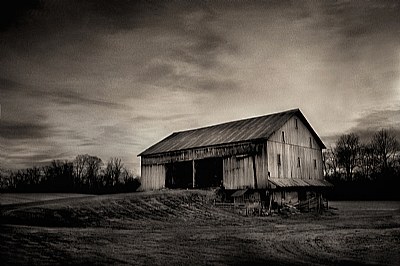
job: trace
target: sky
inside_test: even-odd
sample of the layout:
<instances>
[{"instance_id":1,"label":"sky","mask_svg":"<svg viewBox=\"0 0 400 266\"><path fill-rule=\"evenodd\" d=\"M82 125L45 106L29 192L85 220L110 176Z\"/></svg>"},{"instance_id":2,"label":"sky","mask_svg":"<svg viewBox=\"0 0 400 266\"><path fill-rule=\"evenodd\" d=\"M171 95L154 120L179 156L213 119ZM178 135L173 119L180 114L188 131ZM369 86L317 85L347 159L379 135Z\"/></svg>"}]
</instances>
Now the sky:
<instances>
[{"instance_id":1,"label":"sky","mask_svg":"<svg viewBox=\"0 0 400 266\"><path fill-rule=\"evenodd\" d=\"M173 132L296 108L300 109L327 146L332 145L340 134L355 132L366 140L378 129L387 128L400 139L400 3L396 1L173 1L32 0L28 1L2 1L0 10L0 168L16 169L45 164L54 159L71 160L78 154L91 154L106 160L112 157L121 157L126 167L139 173L140 161L137 154Z\"/></svg>"}]
</instances>

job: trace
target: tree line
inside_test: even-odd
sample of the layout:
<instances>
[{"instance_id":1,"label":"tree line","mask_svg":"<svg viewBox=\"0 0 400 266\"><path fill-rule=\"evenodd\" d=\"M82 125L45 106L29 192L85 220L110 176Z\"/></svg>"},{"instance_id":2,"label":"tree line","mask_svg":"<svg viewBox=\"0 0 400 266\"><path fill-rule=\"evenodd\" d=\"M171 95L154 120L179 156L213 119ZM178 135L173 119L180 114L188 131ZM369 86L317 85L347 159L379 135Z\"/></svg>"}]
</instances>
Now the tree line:
<instances>
[{"instance_id":1,"label":"tree line","mask_svg":"<svg viewBox=\"0 0 400 266\"><path fill-rule=\"evenodd\" d=\"M374 134L370 140L366 142L361 142L359 136L354 133L341 135L337 140L334 146L328 149L323 152L324 170L326 179L335 185L334 189L330 192L331 198L356 199L400 199L398 191L400 182L400 147L399 142L394 135L387 130L383 129Z\"/></svg>"},{"instance_id":2,"label":"tree line","mask_svg":"<svg viewBox=\"0 0 400 266\"><path fill-rule=\"evenodd\" d=\"M136 191L140 185L140 179L125 167L120 158L112 158L104 164L99 157L86 154L83 155L78 155L73 161L65 160L53 160L50 164L40 167L35 166L27 169L12 171L0 171L0 188L2 191L15 192L61 192L88 193L99 194Z\"/></svg>"}]
</instances>

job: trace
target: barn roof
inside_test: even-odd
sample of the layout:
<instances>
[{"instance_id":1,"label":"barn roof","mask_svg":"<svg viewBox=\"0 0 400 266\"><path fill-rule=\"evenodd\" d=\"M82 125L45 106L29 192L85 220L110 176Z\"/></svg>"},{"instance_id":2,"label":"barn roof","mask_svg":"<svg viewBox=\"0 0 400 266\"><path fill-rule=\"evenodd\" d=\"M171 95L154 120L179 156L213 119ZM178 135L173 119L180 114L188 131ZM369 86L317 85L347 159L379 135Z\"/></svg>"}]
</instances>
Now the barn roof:
<instances>
[{"instance_id":1,"label":"barn roof","mask_svg":"<svg viewBox=\"0 0 400 266\"><path fill-rule=\"evenodd\" d=\"M292 116L297 115L309 129L322 149L326 147L298 108L287 111L256 117L239 120L210 126L201 128L177 132L173 133L164 139L150 147L137 156L143 156L183 150L217 145L228 144L258 140L267 139L276 131L280 129Z\"/></svg>"}]
</instances>

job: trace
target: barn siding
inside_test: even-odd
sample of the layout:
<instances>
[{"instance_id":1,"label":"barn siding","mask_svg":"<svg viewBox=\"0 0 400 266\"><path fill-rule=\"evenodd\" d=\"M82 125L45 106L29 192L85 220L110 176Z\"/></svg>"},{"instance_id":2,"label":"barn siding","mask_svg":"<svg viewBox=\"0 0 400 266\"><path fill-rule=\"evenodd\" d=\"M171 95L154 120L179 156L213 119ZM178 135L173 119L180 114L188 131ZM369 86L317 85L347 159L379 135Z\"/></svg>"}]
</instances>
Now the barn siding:
<instances>
[{"instance_id":1,"label":"barn siding","mask_svg":"<svg viewBox=\"0 0 400 266\"><path fill-rule=\"evenodd\" d=\"M206 158L221 157L229 157L234 155L243 154L261 153L261 149L265 146L260 144L255 144L248 142L244 142L242 143L230 144L224 145L196 148L197 149L183 150L179 151L153 155L149 156L142 156L141 161L143 165L148 165L173 162L188 161L202 159Z\"/></svg>"},{"instance_id":2,"label":"barn siding","mask_svg":"<svg viewBox=\"0 0 400 266\"><path fill-rule=\"evenodd\" d=\"M248 154L246 155L241 155L224 158L223 163L223 172L224 174L223 181L225 188L230 189L255 188L254 172L253 161L253 157ZM257 185L257 189L267 188L268 180L268 174L266 154L266 148L264 144L260 149L262 151L259 153L254 155L254 159L256 171Z\"/></svg>"},{"instance_id":3,"label":"barn siding","mask_svg":"<svg viewBox=\"0 0 400 266\"><path fill-rule=\"evenodd\" d=\"M223 160L223 170L224 174L223 181L225 188L230 189L237 189L249 187L254 187L254 176L252 162L252 158L249 156L244 157L240 157L232 156Z\"/></svg>"},{"instance_id":4,"label":"barn siding","mask_svg":"<svg viewBox=\"0 0 400 266\"><path fill-rule=\"evenodd\" d=\"M146 191L149 190L155 190L160 189L165 187L166 170L164 164L154 164L150 165L142 165L141 168L141 185L140 190Z\"/></svg>"},{"instance_id":5,"label":"barn siding","mask_svg":"<svg viewBox=\"0 0 400 266\"><path fill-rule=\"evenodd\" d=\"M281 128L272 134L268 140L269 141L281 142L281 132L284 131L285 133L285 143L297 145L303 147L310 147L309 143L309 139L311 136L312 144L312 148L315 149L320 150L321 148L311 133L298 116L295 115L289 119ZM296 130L296 119L298 128Z\"/></svg>"},{"instance_id":6,"label":"barn siding","mask_svg":"<svg viewBox=\"0 0 400 266\"><path fill-rule=\"evenodd\" d=\"M261 153L262 154L257 155L256 158L256 162L257 170L256 168L257 175L258 189L267 188L268 186L268 164L267 147L264 143Z\"/></svg>"},{"instance_id":7,"label":"barn siding","mask_svg":"<svg viewBox=\"0 0 400 266\"><path fill-rule=\"evenodd\" d=\"M268 158L268 170L269 168L271 178L290 178L313 179L319 179L323 178L322 158L322 152L320 147L306 126L302 123L300 119L294 116L279 130L272 135L267 142ZM281 154L281 166L278 165L278 154ZM285 143L282 142L282 130L285 135ZM300 167L298 167L298 158L300 158ZM314 160L316 160L316 166L315 168ZM297 120L297 130L296 127L296 118ZM311 147L310 144L310 137L311 139Z\"/></svg>"}]
</instances>

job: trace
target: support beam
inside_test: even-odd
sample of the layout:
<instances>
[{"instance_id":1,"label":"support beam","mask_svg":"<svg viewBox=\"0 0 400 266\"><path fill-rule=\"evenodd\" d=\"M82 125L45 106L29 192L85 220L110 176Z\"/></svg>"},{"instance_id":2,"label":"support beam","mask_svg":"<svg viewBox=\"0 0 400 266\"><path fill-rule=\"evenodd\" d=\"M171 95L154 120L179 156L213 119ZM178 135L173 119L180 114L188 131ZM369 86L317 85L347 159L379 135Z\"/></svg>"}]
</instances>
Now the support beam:
<instances>
[{"instance_id":1,"label":"support beam","mask_svg":"<svg viewBox=\"0 0 400 266\"><path fill-rule=\"evenodd\" d=\"M256 161L254 153L252 156L253 176L254 174L253 178L254 176L254 189L258 189L257 175L256 170Z\"/></svg>"},{"instance_id":2,"label":"support beam","mask_svg":"<svg viewBox=\"0 0 400 266\"><path fill-rule=\"evenodd\" d=\"M195 181L196 171L195 164L195 160L192 160L192 180L193 188L195 188Z\"/></svg>"}]
</instances>

